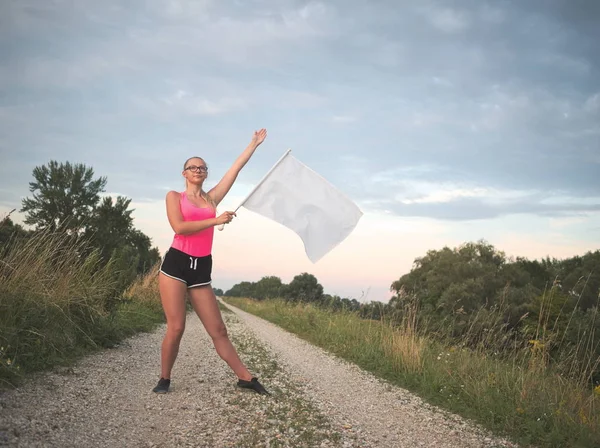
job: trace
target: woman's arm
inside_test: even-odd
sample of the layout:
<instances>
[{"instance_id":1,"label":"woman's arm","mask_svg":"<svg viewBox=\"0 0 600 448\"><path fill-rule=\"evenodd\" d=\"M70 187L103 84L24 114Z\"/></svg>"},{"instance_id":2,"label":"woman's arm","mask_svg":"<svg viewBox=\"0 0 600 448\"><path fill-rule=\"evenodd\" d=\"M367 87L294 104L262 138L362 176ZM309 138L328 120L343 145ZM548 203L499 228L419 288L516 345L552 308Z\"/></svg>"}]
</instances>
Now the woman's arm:
<instances>
[{"instance_id":1,"label":"woman's arm","mask_svg":"<svg viewBox=\"0 0 600 448\"><path fill-rule=\"evenodd\" d=\"M210 227L231 222L236 213L228 211L223 213L218 217L195 221L184 221L184 220L179 207L179 201L180 193L171 190L166 197L167 216L170 224L175 233L181 235L187 235L195 233Z\"/></svg>"},{"instance_id":2,"label":"woman's arm","mask_svg":"<svg viewBox=\"0 0 600 448\"><path fill-rule=\"evenodd\" d=\"M251 157L256 149L265 139L267 135L266 129L262 129L256 132L255 130L252 140L219 182L216 186L211 189L208 193L215 203L218 205L229 191L237 177L240 171L245 165Z\"/></svg>"}]
</instances>

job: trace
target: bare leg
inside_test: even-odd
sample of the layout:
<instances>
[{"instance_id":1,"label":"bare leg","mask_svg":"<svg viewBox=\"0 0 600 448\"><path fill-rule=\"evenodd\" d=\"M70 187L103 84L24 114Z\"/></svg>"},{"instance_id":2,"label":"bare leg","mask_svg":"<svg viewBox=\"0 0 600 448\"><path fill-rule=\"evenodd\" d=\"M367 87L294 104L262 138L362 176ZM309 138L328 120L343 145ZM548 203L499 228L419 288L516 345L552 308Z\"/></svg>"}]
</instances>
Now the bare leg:
<instances>
[{"instance_id":1,"label":"bare leg","mask_svg":"<svg viewBox=\"0 0 600 448\"><path fill-rule=\"evenodd\" d=\"M167 330L162 343L161 354L161 378L170 379L171 371L177 356L181 340L185 327L186 314L185 305L186 284L180 281L159 273L159 287L162 304L166 316L167 324Z\"/></svg>"},{"instance_id":2,"label":"bare leg","mask_svg":"<svg viewBox=\"0 0 600 448\"><path fill-rule=\"evenodd\" d=\"M253 377L240 359L228 336L227 330L222 318L212 287L208 285L189 289L190 300L195 311L202 322L206 330L212 339L216 350L219 355L230 367L238 377L240 379L248 381Z\"/></svg>"}]
</instances>

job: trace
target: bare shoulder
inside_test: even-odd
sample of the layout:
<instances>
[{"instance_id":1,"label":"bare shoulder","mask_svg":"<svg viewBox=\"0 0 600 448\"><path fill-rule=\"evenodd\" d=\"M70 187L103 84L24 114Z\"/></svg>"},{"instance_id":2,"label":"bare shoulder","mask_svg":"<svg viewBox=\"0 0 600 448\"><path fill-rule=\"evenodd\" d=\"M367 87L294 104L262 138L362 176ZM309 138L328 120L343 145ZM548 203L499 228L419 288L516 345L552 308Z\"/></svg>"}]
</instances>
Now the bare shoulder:
<instances>
[{"instance_id":1,"label":"bare shoulder","mask_svg":"<svg viewBox=\"0 0 600 448\"><path fill-rule=\"evenodd\" d=\"M177 199L179 199L180 195L180 192L179 192L172 190L167 193L166 198L167 201Z\"/></svg>"}]
</instances>

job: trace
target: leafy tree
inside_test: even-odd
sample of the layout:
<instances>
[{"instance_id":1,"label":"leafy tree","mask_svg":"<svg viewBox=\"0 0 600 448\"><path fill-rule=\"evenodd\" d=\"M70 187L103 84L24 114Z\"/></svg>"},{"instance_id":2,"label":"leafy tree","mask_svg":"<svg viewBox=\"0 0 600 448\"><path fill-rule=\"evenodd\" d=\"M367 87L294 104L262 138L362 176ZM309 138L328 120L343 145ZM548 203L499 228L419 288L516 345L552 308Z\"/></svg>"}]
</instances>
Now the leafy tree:
<instances>
[{"instance_id":1,"label":"leafy tree","mask_svg":"<svg viewBox=\"0 0 600 448\"><path fill-rule=\"evenodd\" d=\"M113 251L119 247L126 245L133 229L133 218L131 215L133 210L128 210L131 200L118 195L115 203L111 197L104 197L100 204L95 207L86 227L86 236L93 246L101 249L101 254L106 261L112 256Z\"/></svg>"},{"instance_id":2,"label":"leafy tree","mask_svg":"<svg viewBox=\"0 0 600 448\"><path fill-rule=\"evenodd\" d=\"M323 294L319 300L319 304L324 307L331 309L335 311L343 310L348 311L360 311L362 304L355 299L343 298L337 295Z\"/></svg>"},{"instance_id":3,"label":"leafy tree","mask_svg":"<svg viewBox=\"0 0 600 448\"><path fill-rule=\"evenodd\" d=\"M72 237L84 237L88 242L91 249L98 249L105 264L112 259L117 259L123 266L127 263L134 263L127 267L137 273L145 273L160 260L160 254L157 248L152 248L150 238L133 227L132 209L128 209L132 200L119 195L114 201L112 197L99 198L106 184L106 177L95 178L93 169L82 164L60 163L51 160L47 165L36 167L33 171L34 182L29 183L33 198L23 199L23 210L26 214L25 224L35 225L37 230L63 231Z\"/></svg>"},{"instance_id":4,"label":"leafy tree","mask_svg":"<svg viewBox=\"0 0 600 448\"><path fill-rule=\"evenodd\" d=\"M137 273L145 273L160 261L161 257L157 247L151 248L151 239L142 232L136 229L132 228L127 236L127 244L131 247L135 249L138 256Z\"/></svg>"},{"instance_id":5,"label":"leafy tree","mask_svg":"<svg viewBox=\"0 0 600 448\"><path fill-rule=\"evenodd\" d=\"M599 304L600 294L600 249L593 252L589 252L582 256L573 257L565 260L559 265L558 280L564 293L568 295L571 299L572 304L586 310Z\"/></svg>"},{"instance_id":6,"label":"leafy tree","mask_svg":"<svg viewBox=\"0 0 600 448\"><path fill-rule=\"evenodd\" d=\"M94 208L92 215L87 223L84 235L90 243L91 247L99 249L103 259L107 261L114 256L116 251L128 248L134 251L136 255L134 269L136 273L145 273L160 260L160 254L157 248L152 248L150 238L146 235L133 227L133 219L131 215L134 209L128 209L132 200L119 195L113 203L113 197L104 197L100 204Z\"/></svg>"},{"instance_id":7,"label":"leafy tree","mask_svg":"<svg viewBox=\"0 0 600 448\"><path fill-rule=\"evenodd\" d=\"M507 284L503 271L506 261L504 253L497 251L490 245L483 241L475 243L467 243L454 250L446 247L438 251L428 251L426 256L417 259L411 272L392 283L391 288L397 294L404 288L417 293L421 299L422 305L430 311L436 310L440 314L449 314L457 312L469 313L483 306L492 304L497 297L498 290Z\"/></svg>"},{"instance_id":8,"label":"leafy tree","mask_svg":"<svg viewBox=\"0 0 600 448\"><path fill-rule=\"evenodd\" d=\"M214 294L217 296L223 296L224 294L223 290L219 288L213 288Z\"/></svg>"},{"instance_id":9,"label":"leafy tree","mask_svg":"<svg viewBox=\"0 0 600 448\"><path fill-rule=\"evenodd\" d=\"M296 275L287 287L283 291L284 297L291 301L295 301L316 302L321 300L323 296L323 286L319 284L315 276L308 273L303 273L299 275Z\"/></svg>"},{"instance_id":10,"label":"leafy tree","mask_svg":"<svg viewBox=\"0 0 600 448\"><path fill-rule=\"evenodd\" d=\"M27 231L20 225L15 223L11 220L10 216L6 216L4 219L0 220L0 246L5 244L14 239L20 239L25 238L29 236L31 232Z\"/></svg>"},{"instance_id":11,"label":"leafy tree","mask_svg":"<svg viewBox=\"0 0 600 448\"><path fill-rule=\"evenodd\" d=\"M320 304L322 307L330 309L336 311L342 309L342 301L341 297L337 295L323 294Z\"/></svg>"},{"instance_id":12,"label":"leafy tree","mask_svg":"<svg viewBox=\"0 0 600 448\"><path fill-rule=\"evenodd\" d=\"M34 181L29 183L30 190L33 194L33 198L25 198L22 202L22 207L21 211L26 213L25 223L34 226L38 229L60 230L70 233L78 233L84 227L84 223L88 219L99 199L99 193L103 192L106 184L106 177L95 179L93 169L83 164L59 163L55 161L51 161L46 165L35 167L33 171Z\"/></svg>"},{"instance_id":13,"label":"leafy tree","mask_svg":"<svg viewBox=\"0 0 600 448\"><path fill-rule=\"evenodd\" d=\"M363 319L370 319L378 321L380 320L384 314L387 305L382 302L376 301L360 305L359 314Z\"/></svg>"},{"instance_id":14,"label":"leafy tree","mask_svg":"<svg viewBox=\"0 0 600 448\"><path fill-rule=\"evenodd\" d=\"M225 292L225 296L238 297L246 297L250 298L254 296L254 283L250 282L244 281L233 286L232 288Z\"/></svg>"},{"instance_id":15,"label":"leafy tree","mask_svg":"<svg viewBox=\"0 0 600 448\"><path fill-rule=\"evenodd\" d=\"M116 284L115 283L116 296L112 299L116 299L135 279L138 273L137 268L139 261L139 255L133 247L129 246L120 246L122 247L115 248L108 262L114 264L117 275L114 280ZM117 304L115 300L108 303L111 305Z\"/></svg>"},{"instance_id":16,"label":"leafy tree","mask_svg":"<svg viewBox=\"0 0 600 448\"><path fill-rule=\"evenodd\" d=\"M273 276L267 276L256 282L249 282L245 281L235 285L229 290L224 293L228 296L251 298L261 300L269 298L276 298L281 296L281 290L286 286L282 283L280 278Z\"/></svg>"},{"instance_id":17,"label":"leafy tree","mask_svg":"<svg viewBox=\"0 0 600 448\"><path fill-rule=\"evenodd\" d=\"M516 261L513 263L514 267L528 276L528 282L535 286L541 291L552 284L554 275L551 261L545 261L531 260L521 257L517 257Z\"/></svg>"},{"instance_id":18,"label":"leafy tree","mask_svg":"<svg viewBox=\"0 0 600 448\"><path fill-rule=\"evenodd\" d=\"M267 276L262 278L255 284L254 289L254 298L259 299L263 299L276 298L280 296L283 284L280 278L275 276Z\"/></svg>"},{"instance_id":19,"label":"leafy tree","mask_svg":"<svg viewBox=\"0 0 600 448\"><path fill-rule=\"evenodd\" d=\"M417 297L421 311L420 318L427 322L432 331L440 330L449 331L451 335L458 336L469 330L476 318L480 328L492 323L483 321L481 316L487 316L491 319L498 319L498 313L502 313L505 321L516 326L520 321L521 317L531 310L529 304L540 292L531 282L531 274L536 273L539 283L543 277L544 269L520 260L514 263L507 260L505 254L484 241L466 243L457 248L428 251L424 257L416 259L412 271L390 285L396 295L389 303L396 310L396 302L404 300L408 297Z\"/></svg>"}]
</instances>

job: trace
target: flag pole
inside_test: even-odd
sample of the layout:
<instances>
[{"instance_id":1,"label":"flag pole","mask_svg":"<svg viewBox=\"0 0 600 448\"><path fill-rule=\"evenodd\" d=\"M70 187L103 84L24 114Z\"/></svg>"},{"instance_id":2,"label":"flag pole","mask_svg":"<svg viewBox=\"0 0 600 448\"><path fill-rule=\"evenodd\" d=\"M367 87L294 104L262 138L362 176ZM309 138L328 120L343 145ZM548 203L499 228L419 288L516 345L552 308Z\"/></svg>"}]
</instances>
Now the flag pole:
<instances>
[{"instance_id":1,"label":"flag pole","mask_svg":"<svg viewBox=\"0 0 600 448\"><path fill-rule=\"evenodd\" d=\"M258 187L264 183L264 182L273 171L283 160L291 151L290 147L279 159L263 177L251 191L243 200L234 211L235 213L241 207L258 188ZM223 230L225 224L221 224L218 228L219 232Z\"/></svg>"}]
</instances>

